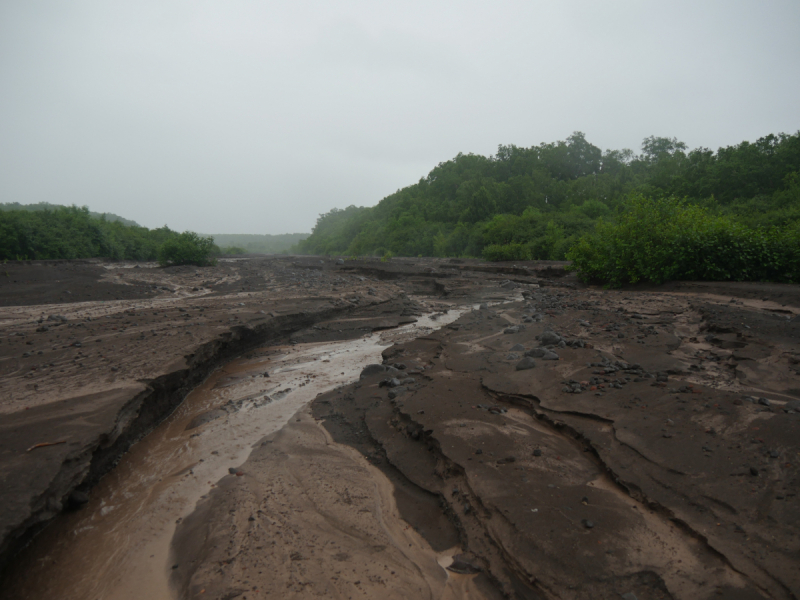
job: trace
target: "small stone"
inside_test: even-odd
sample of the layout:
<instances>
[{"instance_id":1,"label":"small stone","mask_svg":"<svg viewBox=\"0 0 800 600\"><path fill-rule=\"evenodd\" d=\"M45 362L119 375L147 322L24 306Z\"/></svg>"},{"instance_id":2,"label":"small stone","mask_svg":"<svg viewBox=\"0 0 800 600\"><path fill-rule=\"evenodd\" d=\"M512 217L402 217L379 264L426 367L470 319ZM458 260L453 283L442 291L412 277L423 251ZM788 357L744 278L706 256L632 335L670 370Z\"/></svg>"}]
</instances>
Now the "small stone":
<instances>
[{"instance_id":1,"label":"small stone","mask_svg":"<svg viewBox=\"0 0 800 600\"><path fill-rule=\"evenodd\" d=\"M545 331L540 337L539 341L543 346L558 345L562 340L561 336L551 331Z\"/></svg>"},{"instance_id":2,"label":"small stone","mask_svg":"<svg viewBox=\"0 0 800 600\"><path fill-rule=\"evenodd\" d=\"M525 351L525 347L521 344L518 343L514 345L510 348L511 353L512 352L523 352Z\"/></svg>"},{"instance_id":3,"label":"small stone","mask_svg":"<svg viewBox=\"0 0 800 600\"><path fill-rule=\"evenodd\" d=\"M518 371L531 369L536 366L535 361L530 357L525 357L516 364L515 369Z\"/></svg>"},{"instance_id":4,"label":"small stone","mask_svg":"<svg viewBox=\"0 0 800 600\"><path fill-rule=\"evenodd\" d=\"M759 472L757 468L755 467L750 467L749 471L752 476L758 476L759 474Z\"/></svg>"},{"instance_id":5,"label":"small stone","mask_svg":"<svg viewBox=\"0 0 800 600\"><path fill-rule=\"evenodd\" d=\"M542 358L545 354L550 352L543 348L538 347L525 352L525 356L536 358Z\"/></svg>"},{"instance_id":6,"label":"small stone","mask_svg":"<svg viewBox=\"0 0 800 600\"><path fill-rule=\"evenodd\" d=\"M542 450L538 448L533 450L533 456L538 457L542 456Z\"/></svg>"},{"instance_id":7,"label":"small stone","mask_svg":"<svg viewBox=\"0 0 800 600\"><path fill-rule=\"evenodd\" d=\"M583 519L582 522L583 526L587 529L592 529L595 525L592 520Z\"/></svg>"}]
</instances>

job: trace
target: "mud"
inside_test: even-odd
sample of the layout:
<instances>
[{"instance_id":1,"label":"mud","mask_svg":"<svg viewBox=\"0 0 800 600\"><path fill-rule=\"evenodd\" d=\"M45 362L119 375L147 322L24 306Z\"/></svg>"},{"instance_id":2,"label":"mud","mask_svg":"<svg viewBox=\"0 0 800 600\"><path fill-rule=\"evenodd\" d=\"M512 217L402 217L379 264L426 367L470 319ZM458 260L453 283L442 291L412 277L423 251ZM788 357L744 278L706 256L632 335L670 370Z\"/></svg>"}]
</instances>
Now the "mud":
<instances>
[{"instance_id":1,"label":"mud","mask_svg":"<svg viewBox=\"0 0 800 600\"><path fill-rule=\"evenodd\" d=\"M610 291L582 286L558 264L491 265L477 261L395 260L389 263L282 257L232 261L207 270L80 264L81 278L91 269L99 291L115 285L131 296L54 305L35 304L35 294L1 310L3 338L0 469L3 479L3 544L8 565L2 597L207 598L415 597L450 598L774 598L799 596L798 474L800 419L800 290L797 286L693 283ZM55 516L59 516L21 554L18 547ZM381 362L388 371L373 367L357 376L367 362Z\"/></svg>"}]
</instances>

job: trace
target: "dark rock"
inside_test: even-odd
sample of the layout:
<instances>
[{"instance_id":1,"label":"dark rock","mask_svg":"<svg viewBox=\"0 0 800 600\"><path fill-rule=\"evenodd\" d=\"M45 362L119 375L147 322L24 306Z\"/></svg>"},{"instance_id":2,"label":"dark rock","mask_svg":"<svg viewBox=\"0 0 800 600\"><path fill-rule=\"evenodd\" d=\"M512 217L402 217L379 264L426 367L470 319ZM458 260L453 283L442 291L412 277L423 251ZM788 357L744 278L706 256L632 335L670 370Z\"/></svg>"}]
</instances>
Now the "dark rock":
<instances>
[{"instance_id":1,"label":"dark rock","mask_svg":"<svg viewBox=\"0 0 800 600\"><path fill-rule=\"evenodd\" d=\"M592 529L595 525L592 520L583 519L581 522L586 529Z\"/></svg>"},{"instance_id":2,"label":"dark rock","mask_svg":"<svg viewBox=\"0 0 800 600\"><path fill-rule=\"evenodd\" d=\"M520 332L520 327L518 326L512 326L505 329L504 329L503 333L506 334L515 334Z\"/></svg>"},{"instance_id":3,"label":"dark rock","mask_svg":"<svg viewBox=\"0 0 800 600\"><path fill-rule=\"evenodd\" d=\"M525 354L526 357L538 358L542 358L548 352L546 349L539 347L526 351Z\"/></svg>"},{"instance_id":4,"label":"dark rock","mask_svg":"<svg viewBox=\"0 0 800 600\"><path fill-rule=\"evenodd\" d=\"M543 359L541 360L559 360L559 355L554 352L550 351L546 351L541 358Z\"/></svg>"},{"instance_id":5,"label":"dark rock","mask_svg":"<svg viewBox=\"0 0 800 600\"><path fill-rule=\"evenodd\" d=\"M546 331L541 335L539 339L540 343L544 346L553 345L558 345L562 340L561 336L551 331Z\"/></svg>"},{"instance_id":6,"label":"dark rock","mask_svg":"<svg viewBox=\"0 0 800 600\"><path fill-rule=\"evenodd\" d=\"M755 467L750 467L749 471L752 476L758 476L759 474L759 472L757 468Z\"/></svg>"},{"instance_id":7,"label":"dark rock","mask_svg":"<svg viewBox=\"0 0 800 600\"><path fill-rule=\"evenodd\" d=\"M408 389L402 386L399 386L394 388L389 391L388 395L389 399L394 399L405 393Z\"/></svg>"},{"instance_id":8,"label":"dark rock","mask_svg":"<svg viewBox=\"0 0 800 600\"><path fill-rule=\"evenodd\" d=\"M70 494L68 498L68 506L71 508L77 508L89 502L89 496L85 493L77 490L73 490Z\"/></svg>"},{"instance_id":9,"label":"dark rock","mask_svg":"<svg viewBox=\"0 0 800 600\"><path fill-rule=\"evenodd\" d=\"M542 450L538 448L533 450L533 456L538 457L542 456Z\"/></svg>"},{"instance_id":10,"label":"dark rock","mask_svg":"<svg viewBox=\"0 0 800 600\"><path fill-rule=\"evenodd\" d=\"M521 344L517 344L513 345L510 349L510 351L515 352L523 352L525 351L525 347Z\"/></svg>"},{"instance_id":11,"label":"dark rock","mask_svg":"<svg viewBox=\"0 0 800 600\"><path fill-rule=\"evenodd\" d=\"M368 364L362 371L360 375L360 380L370 376L386 372L386 366L379 364Z\"/></svg>"},{"instance_id":12,"label":"dark rock","mask_svg":"<svg viewBox=\"0 0 800 600\"><path fill-rule=\"evenodd\" d=\"M518 371L531 369L535 367L535 361L530 357L525 357L516 364L515 369Z\"/></svg>"}]
</instances>

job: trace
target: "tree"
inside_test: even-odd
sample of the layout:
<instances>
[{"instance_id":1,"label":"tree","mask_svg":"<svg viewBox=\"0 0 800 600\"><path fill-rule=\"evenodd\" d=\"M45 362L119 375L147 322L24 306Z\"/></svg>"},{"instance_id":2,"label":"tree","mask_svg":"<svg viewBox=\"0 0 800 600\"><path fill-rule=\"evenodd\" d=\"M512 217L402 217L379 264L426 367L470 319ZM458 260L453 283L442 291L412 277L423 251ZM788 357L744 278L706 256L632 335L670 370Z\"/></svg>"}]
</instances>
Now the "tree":
<instances>
[{"instance_id":1,"label":"tree","mask_svg":"<svg viewBox=\"0 0 800 600\"><path fill-rule=\"evenodd\" d=\"M187 231L169 239L163 243L158 253L158 261L161 266L186 265L205 266L216 264L213 255L220 253L212 238L208 237L204 238L193 232Z\"/></svg>"}]
</instances>

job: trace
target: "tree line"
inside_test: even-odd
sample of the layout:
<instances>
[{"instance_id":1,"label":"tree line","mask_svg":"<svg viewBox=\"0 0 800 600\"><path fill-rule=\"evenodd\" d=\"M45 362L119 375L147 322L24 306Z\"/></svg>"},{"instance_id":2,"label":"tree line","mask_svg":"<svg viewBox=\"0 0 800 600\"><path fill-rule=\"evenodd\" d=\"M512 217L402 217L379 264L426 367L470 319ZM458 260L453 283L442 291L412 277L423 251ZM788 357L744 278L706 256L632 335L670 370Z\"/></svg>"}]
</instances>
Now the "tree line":
<instances>
[{"instance_id":1,"label":"tree line","mask_svg":"<svg viewBox=\"0 0 800 600\"><path fill-rule=\"evenodd\" d=\"M771 239L789 240L800 222L800 133L771 135L713 151L707 148L690 149L677 139L651 136L644 140L639 155L627 149L603 151L586 140L584 133L575 132L565 140L531 147L500 146L495 156L461 154L436 166L427 176L381 200L376 206L335 209L319 217L311 235L295 247L295 251L311 254L428 256L481 257L491 260L565 260L576 247L586 248L597 233L598 224L611 225L630 212L663 201L672 202L680 212L690 205L721 227L721 223L771 235Z\"/></svg>"},{"instance_id":2,"label":"tree line","mask_svg":"<svg viewBox=\"0 0 800 600\"><path fill-rule=\"evenodd\" d=\"M183 264L207 265L212 263L222 252L211 239L202 237L193 232L177 233L166 226L151 230L120 218L109 220L104 215L94 216L87 207L49 205L43 206L37 204L35 209L10 207L6 205L0 212L0 260L28 260L102 258L116 260L157 261L162 265Z\"/></svg>"}]
</instances>

